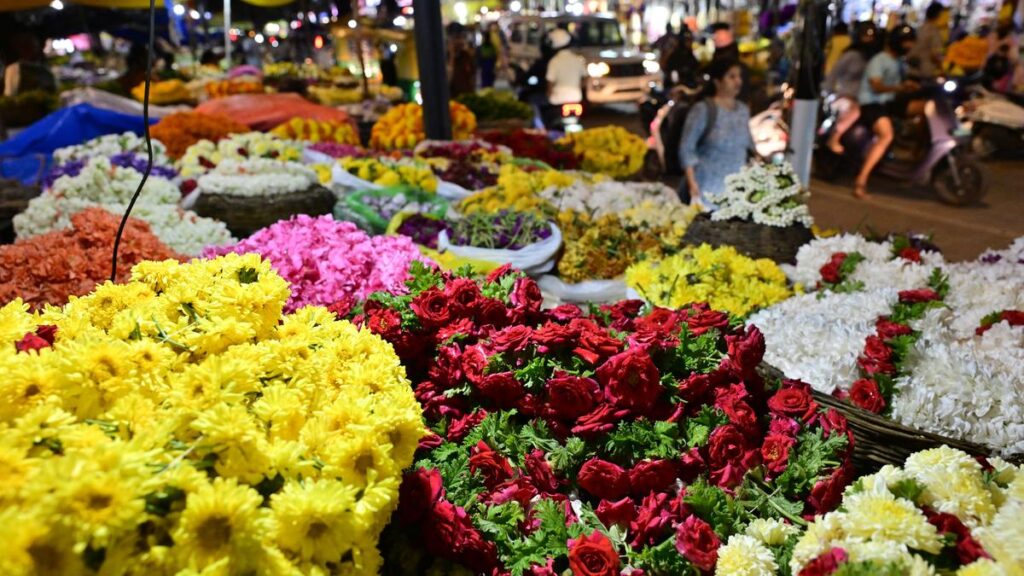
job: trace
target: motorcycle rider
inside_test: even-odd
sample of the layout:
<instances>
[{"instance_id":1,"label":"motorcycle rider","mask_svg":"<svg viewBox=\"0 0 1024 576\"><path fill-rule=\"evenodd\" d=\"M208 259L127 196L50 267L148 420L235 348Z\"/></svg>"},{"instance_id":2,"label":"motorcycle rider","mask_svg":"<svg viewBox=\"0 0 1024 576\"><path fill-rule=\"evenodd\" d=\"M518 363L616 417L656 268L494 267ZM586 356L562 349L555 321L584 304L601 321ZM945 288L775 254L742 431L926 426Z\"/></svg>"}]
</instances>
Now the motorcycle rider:
<instances>
[{"instance_id":1,"label":"motorcycle rider","mask_svg":"<svg viewBox=\"0 0 1024 576\"><path fill-rule=\"evenodd\" d=\"M554 54L548 63L545 77L547 81L547 96L549 104L553 106L559 106L563 104L583 102L584 88L584 82L587 74L585 60L570 48L572 37L569 32L557 27L548 34L548 39Z\"/></svg>"},{"instance_id":2,"label":"motorcycle rider","mask_svg":"<svg viewBox=\"0 0 1024 576\"><path fill-rule=\"evenodd\" d=\"M904 57L913 46L915 39L914 30L908 26L901 26L891 32L887 42L886 49L873 57L868 64L857 96L861 106L861 121L874 132L875 139L864 159L863 164L855 182L854 196L861 199L868 198L867 185L871 173L884 156L894 139L893 114L903 114L896 96L912 94L920 89L920 85L916 82L904 79L900 58Z\"/></svg>"},{"instance_id":3,"label":"motorcycle rider","mask_svg":"<svg viewBox=\"0 0 1024 576\"><path fill-rule=\"evenodd\" d=\"M841 155L844 151L841 141L842 136L856 123L860 116L860 106L858 100L858 95L865 70L869 61L877 51L878 30L873 22L868 21L857 24L855 39L835 64L824 83L824 90L836 97L835 105L840 111L835 127L827 143L830 150Z\"/></svg>"}]
</instances>

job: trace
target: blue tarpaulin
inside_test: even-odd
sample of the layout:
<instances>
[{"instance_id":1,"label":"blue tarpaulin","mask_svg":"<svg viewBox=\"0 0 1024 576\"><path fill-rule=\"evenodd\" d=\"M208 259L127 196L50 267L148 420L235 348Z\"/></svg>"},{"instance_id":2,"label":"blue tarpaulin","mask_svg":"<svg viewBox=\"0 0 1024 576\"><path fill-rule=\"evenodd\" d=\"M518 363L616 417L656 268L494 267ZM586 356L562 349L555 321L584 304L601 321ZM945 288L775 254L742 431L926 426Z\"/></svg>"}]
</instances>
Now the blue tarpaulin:
<instances>
[{"instance_id":1,"label":"blue tarpaulin","mask_svg":"<svg viewBox=\"0 0 1024 576\"><path fill-rule=\"evenodd\" d=\"M98 108L88 104L80 104L56 111L28 127L8 141L0 143L0 175L9 178L14 178L26 184L34 184L40 175L50 164L52 153L58 148L78 144L99 136L130 131L140 135L143 131L143 116L130 115ZM158 120L150 118L152 124Z\"/></svg>"}]
</instances>

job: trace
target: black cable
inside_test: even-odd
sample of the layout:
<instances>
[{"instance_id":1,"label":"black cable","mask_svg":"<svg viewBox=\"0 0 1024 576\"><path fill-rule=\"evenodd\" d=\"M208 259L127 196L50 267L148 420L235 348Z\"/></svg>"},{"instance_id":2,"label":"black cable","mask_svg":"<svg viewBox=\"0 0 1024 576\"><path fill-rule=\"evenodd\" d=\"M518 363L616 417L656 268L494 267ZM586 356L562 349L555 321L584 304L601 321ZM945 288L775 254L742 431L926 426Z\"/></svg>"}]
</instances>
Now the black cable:
<instances>
[{"instance_id":1,"label":"black cable","mask_svg":"<svg viewBox=\"0 0 1024 576\"><path fill-rule=\"evenodd\" d=\"M143 107L144 132L147 149L147 164L137 189L133 195L121 220L115 239L112 257L112 267L110 281L116 282L118 252L121 239L130 214L147 181L153 166L153 148L150 134L149 111L150 90L153 59L153 54L155 50L155 0L149 0L149 33Z\"/></svg>"}]
</instances>

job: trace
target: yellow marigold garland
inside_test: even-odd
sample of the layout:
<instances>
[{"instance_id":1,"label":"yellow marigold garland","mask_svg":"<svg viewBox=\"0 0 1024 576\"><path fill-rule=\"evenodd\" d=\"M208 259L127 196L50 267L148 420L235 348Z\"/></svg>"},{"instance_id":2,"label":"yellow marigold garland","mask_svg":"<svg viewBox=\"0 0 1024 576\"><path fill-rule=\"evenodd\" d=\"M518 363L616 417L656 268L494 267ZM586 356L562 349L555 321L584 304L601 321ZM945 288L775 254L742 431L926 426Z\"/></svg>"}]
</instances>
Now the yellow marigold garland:
<instances>
[{"instance_id":1,"label":"yellow marigold garland","mask_svg":"<svg viewBox=\"0 0 1024 576\"><path fill-rule=\"evenodd\" d=\"M578 176L553 170L527 170L513 164L507 164L500 167L497 185L483 190L460 202L459 210L466 214L481 212L496 212L502 210L547 214L554 212L554 208L547 202L538 196L539 192L549 187L566 187L577 181Z\"/></svg>"},{"instance_id":2,"label":"yellow marigold garland","mask_svg":"<svg viewBox=\"0 0 1024 576\"><path fill-rule=\"evenodd\" d=\"M324 142L333 142L352 145L360 145L358 134L351 123L334 120L330 121L318 120L296 117L275 127L270 133L280 138L292 140L308 141L313 143Z\"/></svg>"},{"instance_id":3,"label":"yellow marigold garland","mask_svg":"<svg viewBox=\"0 0 1024 576\"><path fill-rule=\"evenodd\" d=\"M407 103L390 108L377 122L373 127L371 132L370 147L383 150L394 150L411 149L426 138L423 121L423 111L420 105L413 103ZM458 102L452 101L450 107L453 140L465 140L471 138L477 127L476 118L468 108Z\"/></svg>"},{"instance_id":4,"label":"yellow marigold garland","mask_svg":"<svg viewBox=\"0 0 1024 576\"><path fill-rule=\"evenodd\" d=\"M258 255L230 255L214 260L145 262L135 267L130 284L100 286L94 293L33 316L18 300L0 311L0 503L0 574L37 574L312 573L377 574L380 567L377 538L395 506L402 469L410 465L423 428L419 408L391 345L316 306L282 317L289 287ZM15 343L47 324L57 328L53 347L17 353Z\"/></svg>"},{"instance_id":5,"label":"yellow marigold garland","mask_svg":"<svg viewBox=\"0 0 1024 576\"><path fill-rule=\"evenodd\" d=\"M647 152L647 146L643 139L618 126L606 126L587 130L574 134L568 135L559 140L558 144L571 146L574 152L582 158L581 170L603 174L615 178L625 178L638 173L643 166L644 158Z\"/></svg>"},{"instance_id":6,"label":"yellow marigold garland","mask_svg":"<svg viewBox=\"0 0 1024 576\"><path fill-rule=\"evenodd\" d=\"M346 171L359 178L384 187L400 185L408 185L432 193L436 192L438 183L436 177L430 168L417 162L403 161L383 161L373 158L353 158L349 157L337 160Z\"/></svg>"},{"instance_id":7,"label":"yellow marigold garland","mask_svg":"<svg viewBox=\"0 0 1024 576\"><path fill-rule=\"evenodd\" d=\"M790 297L792 293L787 284L786 276L774 262L768 259L754 259L741 255L731 246L716 248L704 244L697 247L688 247L676 254L660 260L639 262L628 269L625 276L627 284L652 304L676 309L692 302L707 302L714 309L743 317L754 311Z\"/></svg>"}]
</instances>

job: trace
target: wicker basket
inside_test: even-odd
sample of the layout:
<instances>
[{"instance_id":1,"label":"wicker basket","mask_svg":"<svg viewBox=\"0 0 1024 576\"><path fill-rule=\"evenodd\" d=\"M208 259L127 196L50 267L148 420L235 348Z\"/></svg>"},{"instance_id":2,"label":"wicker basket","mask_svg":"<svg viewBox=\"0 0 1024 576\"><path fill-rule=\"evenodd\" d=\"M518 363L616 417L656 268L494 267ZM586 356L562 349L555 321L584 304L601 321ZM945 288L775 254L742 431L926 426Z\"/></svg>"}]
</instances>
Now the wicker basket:
<instances>
[{"instance_id":1,"label":"wicker basket","mask_svg":"<svg viewBox=\"0 0 1024 576\"><path fill-rule=\"evenodd\" d=\"M14 216L25 210L31 199L40 194L40 188L36 186L25 186L13 180L0 179L0 244L12 243L15 238L13 223Z\"/></svg>"},{"instance_id":2,"label":"wicker basket","mask_svg":"<svg viewBox=\"0 0 1024 576\"><path fill-rule=\"evenodd\" d=\"M233 235L239 238L243 238L260 229L295 215L303 214L317 216L331 213L335 203L335 196L330 190L322 186L316 185L301 192L262 197L249 197L212 194L201 194L197 200L194 209L199 215L224 221Z\"/></svg>"},{"instance_id":3,"label":"wicker basket","mask_svg":"<svg viewBox=\"0 0 1024 576\"><path fill-rule=\"evenodd\" d=\"M795 263L798 249L813 239L810 229L802 226L791 226L783 228L762 225L747 221L736 220L712 221L706 213L697 216L687 229L683 239L684 243L697 245L706 243L715 247L726 245L734 246L738 251L752 258L768 258L780 263Z\"/></svg>"}]
</instances>

